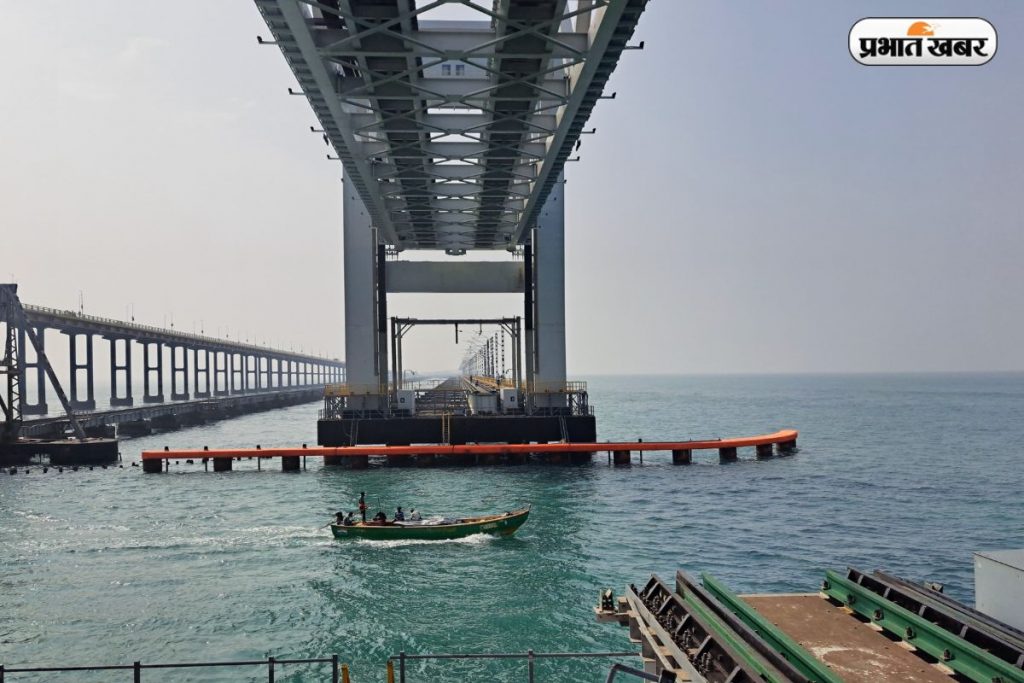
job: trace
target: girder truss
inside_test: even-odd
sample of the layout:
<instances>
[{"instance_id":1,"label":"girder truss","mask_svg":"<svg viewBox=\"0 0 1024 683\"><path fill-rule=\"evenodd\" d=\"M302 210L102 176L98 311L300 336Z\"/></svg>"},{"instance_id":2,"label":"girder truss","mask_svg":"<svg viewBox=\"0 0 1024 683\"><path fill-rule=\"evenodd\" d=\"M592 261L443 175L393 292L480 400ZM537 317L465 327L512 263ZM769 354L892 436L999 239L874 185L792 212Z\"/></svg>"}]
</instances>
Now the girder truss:
<instances>
[{"instance_id":1,"label":"girder truss","mask_svg":"<svg viewBox=\"0 0 1024 683\"><path fill-rule=\"evenodd\" d=\"M318 119L325 139L335 150L385 241L399 249L445 249L457 254L469 249L511 249L523 239L557 180L648 0L255 0L258 7ZM456 9L471 20L430 19L431 12Z\"/></svg>"}]
</instances>

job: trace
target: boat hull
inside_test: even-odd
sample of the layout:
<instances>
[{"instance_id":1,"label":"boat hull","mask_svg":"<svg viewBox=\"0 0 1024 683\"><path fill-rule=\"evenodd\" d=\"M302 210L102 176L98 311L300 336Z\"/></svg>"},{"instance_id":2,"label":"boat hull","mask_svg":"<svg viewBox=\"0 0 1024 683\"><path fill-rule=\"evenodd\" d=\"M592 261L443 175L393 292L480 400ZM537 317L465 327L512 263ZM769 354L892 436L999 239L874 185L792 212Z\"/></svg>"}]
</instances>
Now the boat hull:
<instances>
[{"instance_id":1,"label":"boat hull","mask_svg":"<svg viewBox=\"0 0 1024 683\"><path fill-rule=\"evenodd\" d=\"M511 536L528 519L529 508L508 513L468 519L452 524L378 525L361 523L350 526L331 525L332 532L336 538L343 539L352 538L372 540L446 540L457 539L479 534L485 534L499 536Z\"/></svg>"}]
</instances>

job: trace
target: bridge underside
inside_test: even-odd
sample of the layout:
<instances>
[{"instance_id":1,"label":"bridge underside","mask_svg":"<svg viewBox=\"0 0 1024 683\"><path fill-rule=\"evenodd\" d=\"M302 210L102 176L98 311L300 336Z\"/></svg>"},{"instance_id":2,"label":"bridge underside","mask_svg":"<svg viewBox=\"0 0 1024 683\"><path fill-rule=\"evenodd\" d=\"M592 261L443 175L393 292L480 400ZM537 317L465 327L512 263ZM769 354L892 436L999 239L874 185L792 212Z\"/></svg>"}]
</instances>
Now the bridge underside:
<instances>
[{"instance_id":1,"label":"bridge underside","mask_svg":"<svg viewBox=\"0 0 1024 683\"><path fill-rule=\"evenodd\" d=\"M344 231L347 398L352 409L388 412L402 386L402 376L389 383L387 293L400 291L463 292L517 291L523 295L523 385L518 387L527 409L565 407L566 371L564 309L564 166L579 143L586 123L637 24L646 0L258 0L257 6L297 80L321 125L313 129L333 148L344 167ZM442 260L425 269L402 268L401 254L410 250L439 250L458 257L472 250L506 250L511 255L508 265L454 264Z\"/></svg>"}]
</instances>

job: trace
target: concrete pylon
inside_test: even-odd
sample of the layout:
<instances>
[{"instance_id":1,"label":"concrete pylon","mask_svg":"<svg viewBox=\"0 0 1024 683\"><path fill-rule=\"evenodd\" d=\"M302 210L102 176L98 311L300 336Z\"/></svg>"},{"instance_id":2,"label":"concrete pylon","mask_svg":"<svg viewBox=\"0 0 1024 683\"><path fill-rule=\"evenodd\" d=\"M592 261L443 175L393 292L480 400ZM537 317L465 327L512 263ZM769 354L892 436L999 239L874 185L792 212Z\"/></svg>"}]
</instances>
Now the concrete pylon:
<instances>
[{"instance_id":1,"label":"concrete pylon","mask_svg":"<svg viewBox=\"0 0 1024 683\"><path fill-rule=\"evenodd\" d=\"M378 407L380 379L386 372L381 373L382 357L386 368L386 348L378 350L378 321L376 281L377 261L377 239L368 211L347 174L343 180L343 237L345 328L345 356L347 368L347 383L354 394L365 394L365 396L350 396L349 408L374 409Z\"/></svg>"},{"instance_id":2,"label":"concrete pylon","mask_svg":"<svg viewBox=\"0 0 1024 683\"><path fill-rule=\"evenodd\" d=\"M535 328L534 353L534 406L541 408L566 408L566 395L561 393L566 381L565 304L564 176L561 176L550 193L539 215L537 228L533 231ZM550 394L544 391L560 392Z\"/></svg>"}]
</instances>

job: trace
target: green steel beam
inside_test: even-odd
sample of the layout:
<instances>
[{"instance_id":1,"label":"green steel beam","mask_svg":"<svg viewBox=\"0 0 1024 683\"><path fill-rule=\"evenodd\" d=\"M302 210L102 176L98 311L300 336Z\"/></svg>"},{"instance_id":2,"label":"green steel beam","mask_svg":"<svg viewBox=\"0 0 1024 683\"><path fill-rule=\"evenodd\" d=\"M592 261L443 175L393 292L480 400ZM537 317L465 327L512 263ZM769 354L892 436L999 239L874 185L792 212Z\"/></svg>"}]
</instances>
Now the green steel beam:
<instances>
[{"instance_id":1,"label":"green steel beam","mask_svg":"<svg viewBox=\"0 0 1024 683\"><path fill-rule=\"evenodd\" d=\"M690 611L704 620L714 632L716 637L722 642L726 642L735 650L748 666L757 671L765 681L782 683L790 679L779 678L779 673L772 667L767 666L761 656L734 631L726 624L707 606L700 600L695 597L692 592L688 591L681 598ZM674 594L678 597L678 593Z\"/></svg>"},{"instance_id":2,"label":"green steel beam","mask_svg":"<svg viewBox=\"0 0 1024 683\"><path fill-rule=\"evenodd\" d=\"M708 573L701 573L701 580L705 589L778 652L798 670L810 680L816 683L843 683L843 680L824 664L780 629L761 615L756 610Z\"/></svg>"},{"instance_id":3,"label":"green steel beam","mask_svg":"<svg viewBox=\"0 0 1024 683\"><path fill-rule=\"evenodd\" d=\"M823 592L890 633L895 635L936 659L957 673L980 683L1024 683L1024 671L985 651L889 600L829 569L822 585Z\"/></svg>"}]
</instances>

